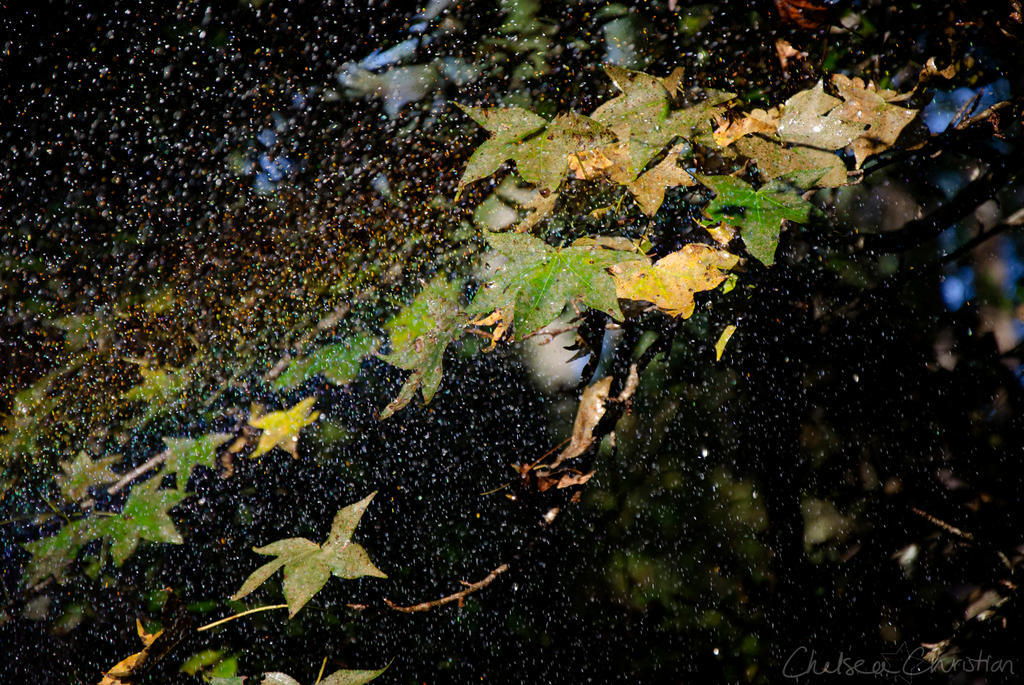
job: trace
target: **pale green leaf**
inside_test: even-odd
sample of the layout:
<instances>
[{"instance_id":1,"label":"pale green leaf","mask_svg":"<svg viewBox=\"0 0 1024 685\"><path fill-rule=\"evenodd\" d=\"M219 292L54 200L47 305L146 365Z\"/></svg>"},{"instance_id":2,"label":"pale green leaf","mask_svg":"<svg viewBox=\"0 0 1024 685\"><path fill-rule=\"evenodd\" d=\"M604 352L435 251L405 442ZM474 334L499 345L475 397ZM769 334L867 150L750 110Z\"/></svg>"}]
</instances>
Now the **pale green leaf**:
<instances>
[{"instance_id":1,"label":"pale green leaf","mask_svg":"<svg viewBox=\"0 0 1024 685\"><path fill-rule=\"evenodd\" d=\"M283 567L287 560L287 557L280 557L269 562L258 568L247 578L239 589L230 599L236 601L241 599L250 594L272 576L278 570Z\"/></svg>"},{"instance_id":2,"label":"pale green leaf","mask_svg":"<svg viewBox=\"0 0 1024 685\"><path fill-rule=\"evenodd\" d=\"M847 168L839 156L831 152L803 146L786 146L774 139L761 136L746 136L734 142L733 146L743 155L755 161L762 177L767 180L786 175L805 172L821 173L814 184L821 187L837 187L847 183Z\"/></svg>"},{"instance_id":3,"label":"pale green leaf","mask_svg":"<svg viewBox=\"0 0 1024 685\"><path fill-rule=\"evenodd\" d=\"M298 561L286 563L284 567L284 578L282 584L282 590L289 608L289 618L294 617L301 608L325 585L331 574L330 567L319 553L314 553Z\"/></svg>"},{"instance_id":4,"label":"pale green leaf","mask_svg":"<svg viewBox=\"0 0 1024 685\"><path fill-rule=\"evenodd\" d=\"M572 112L558 116L543 132L517 144L514 157L519 174L527 181L537 186L543 191L556 192L567 174L569 155L598 148L613 142L615 138L607 128L590 118Z\"/></svg>"},{"instance_id":5,"label":"pale green leaf","mask_svg":"<svg viewBox=\"0 0 1024 685\"><path fill-rule=\"evenodd\" d=\"M343 508L336 515L330 532L323 546L304 538L287 538L253 550L258 553L277 557L252 573L232 597L233 601L245 597L271 577L279 569L284 567L283 589L291 618L325 585L332 572L339 577L351 579L367 576L386 578L385 574L375 567L368 557L364 548L351 542L351 535L376 492L362 500Z\"/></svg>"},{"instance_id":6,"label":"pale green leaf","mask_svg":"<svg viewBox=\"0 0 1024 685\"><path fill-rule=\"evenodd\" d=\"M264 674L263 673L263 678L260 682L260 685L300 685L299 681L286 674L278 672L269 672Z\"/></svg>"},{"instance_id":7,"label":"pale green leaf","mask_svg":"<svg viewBox=\"0 0 1024 685\"><path fill-rule=\"evenodd\" d=\"M340 670L331 674L321 681L320 685L362 685L371 681L383 674L388 667L386 665L384 668L376 670Z\"/></svg>"}]
</instances>

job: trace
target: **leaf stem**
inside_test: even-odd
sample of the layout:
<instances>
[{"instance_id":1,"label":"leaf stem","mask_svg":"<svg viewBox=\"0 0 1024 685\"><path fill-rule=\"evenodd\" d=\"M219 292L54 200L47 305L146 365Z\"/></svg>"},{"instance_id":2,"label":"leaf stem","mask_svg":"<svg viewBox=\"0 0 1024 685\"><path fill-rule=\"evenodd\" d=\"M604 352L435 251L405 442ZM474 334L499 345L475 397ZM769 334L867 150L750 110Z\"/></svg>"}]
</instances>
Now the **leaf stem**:
<instances>
[{"instance_id":1,"label":"leaf stem","mask_svg":"<svg viewBox=\"0 0 1024 685\"><path fill-rule=\"evenodd\" d=\"M197 632L205 631L234 620L248 615L270 610L287 608L288 604L278 604L254 608L207 624L196 629Z\"/></svg>"}]
</instances>

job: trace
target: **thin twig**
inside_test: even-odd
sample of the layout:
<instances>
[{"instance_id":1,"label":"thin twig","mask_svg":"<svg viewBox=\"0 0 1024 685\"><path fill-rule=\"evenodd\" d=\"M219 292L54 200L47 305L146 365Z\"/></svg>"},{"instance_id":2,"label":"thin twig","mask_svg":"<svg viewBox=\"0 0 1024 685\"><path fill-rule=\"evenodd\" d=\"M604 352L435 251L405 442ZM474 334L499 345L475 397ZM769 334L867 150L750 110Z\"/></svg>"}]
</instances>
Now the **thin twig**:
<instances>
[{"instance_id":1,"label":"thin twig","mask_svg":"<svg viewBox=\"0 0 1024 685\"><path fill-rule=\"evenodd\" d=\"M245 616L265 611L285 608L289 608L287 604L278 604L254 608L207 624L196 629L197 632L205 631Z\"/></svg>"},{"instance_id":2,"label":"thin twig","mask_svg":"<svg viewBox=\"0 0 1024 685\"><path fill-rule=\"evenodd\" d=\"M437 600L430 601L410 606L400 606L388 599L384 599L385 604L391 609L405 613L425 612L433 608L454 602L462 603L467 596L489 585L501 574L509 570L509 564L502 564L482 580L475 583L466 583L465 589Z\"/></svg>"},{"instance_id":3,"label":"thin twig","mask_svg":"<svg viewBox=\"0 0 1024 685\"><path fill-rule=\"evenodd\" d=\"M950 533L973 542L974 538L972 534L961 530L916 507L912 507L911 511L927 520L938 527Z\"/></svg>"},{"instance_id":4,"label":"thin twig","mask_svg":"<svg viewBox=\"0 0 1024 685\"><path fill-rule=\"evenodd\" d=\"M124 475L115 483L106 490L109 495L115 495L122 490L138 477L154 469L165 461L170 455L170 450L164 450Z\"/></svg>"}]
</instances>

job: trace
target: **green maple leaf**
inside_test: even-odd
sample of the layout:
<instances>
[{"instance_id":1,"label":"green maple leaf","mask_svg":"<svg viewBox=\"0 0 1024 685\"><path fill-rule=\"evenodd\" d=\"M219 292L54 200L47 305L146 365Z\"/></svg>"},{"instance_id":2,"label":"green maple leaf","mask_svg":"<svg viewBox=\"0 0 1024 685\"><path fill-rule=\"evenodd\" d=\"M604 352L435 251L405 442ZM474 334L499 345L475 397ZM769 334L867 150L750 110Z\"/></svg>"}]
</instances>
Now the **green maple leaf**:
<instances>
[{"instance_id":1,"label":"green maple leaf","mask_svg":"<svg viewBox=\"0 0 1024 685\"><path fill-rule=\"evenodd\" d=\"M757 190L742 180L731 176L699 176L700 182L712 189L717 194L704 210L710 218L740 228L742 240L751 254L766 265L772 265L783 221L788 220L803 223L808 222L813 205L802 198L798 191L789 189L784 182L774 181Z\"/></svg>"},{"instance_id":2,"label":"green maple leaf","mask_svg":"<svg viewBox=\"0 0 1024 685\"><path fill-rule=\"evenodd\" d=\"M492 282L481 288L468 309L471 315L480 315L499 309L514 311L514 326L519 339L552 322L569 302L578 302L606 313L618 320L622 320L614 283L606 269L614 264L640 258L638 254L592 246L572 246L559 249L550 246L541 240L524 234L492 234L486 236L493 250L508 260L497 269Z\"/></svg>"},{"instance_id":3,"label":"green maple leaf","mask_svg":"<svg viewBox=\"0 0 1024 685\"><path fill-rule=\"evenodd\" d=\"M52 575L60 582L62 578L62 570L75 561L84 544L103 535L104 531L97 525L98 521L91 516L73 521L62 527L57 534L27 543L22 546L33 555L26 567L24 579L25 585L30 587Z\"/></svg>"},{"instance_id":4,"label":"green maple leaf","mask_svg":"<svg viewBox=\"0 0 1024 685\"><path fill-rule=\"evenodd\" d=\"M350 541L354 531L376 491L359 502L346 506L336 514L329 534L322 546L304 538L287 538L253 550L258 553L277 557L253 572L231 599L238 600L248 595L283 567L284 577L282 587L289 610L290 617L294 617L301 608L325 585L331 574L348 580L366 576L384 578L388 577L372 563L363 547Z\"/></svg>"},{"instance_id":5,"label":"green maple leaf","mask_svg":"<svg viewBox=\"0 0 1024 685\"><path fill-rule=\"evenodd\" d=\"M350 383L358 375L363 359L372 353L378 344L376 338L361 332L341 342L324 345L311 354L300 359L292 360L288 367L274 382L274 388L279 389L294 388L314 376L321 375L334 385L344 385Z\"/></svg>"},{"instance_id":6,"label":"green maple leaf","mask_svg":"<svg viewBox=\"0 0 1024 685\"><path fill-rule=\"evenodd\" d=\"M184 492L194 467L198 465L203 465L215 470L217 457L216 452L217 447L227 441L231 436L227 434L209 434L199 438L163 438L168 454L164 462L163 474L176 473L176 485L179 492Z\"/></svg>"},{"instance_id":7,"label":"green maple leaf","mask_svg":"<svg viewBox=\"0 0 1024 685\"><path fill-rule=\"evenodd\" d=\"M86 496L90 487L117 481L120 476L111 470L110 466L121 458L118 454L96 460L92 459L83 451L78 454L73 462L62 462L61 465L64 475L56 477L56 481L62 492L69 500L80 500Z\"/></svg>"},{"instance_id":8,"label":"green maple leaf","mask_svg":"<svg viewBox=\"0 0 1024 685\"><path fill-rule=\"evenodd\" d=\"M142 539L173 544L182 544L183 540L167 512L182 501L187 495L175 489L158 489L161 478L157 477L142 485L137 486L132 489L120 515L103 517L97 520L96 525L111 541L111 555L115 563L119 566L132 554Z\"/></svg>"},{"instance_id":9,"label":"green maple leaf","mask_svg":"<svg viewBox=\"0 0 1024 685\"><path fill-rule=\"evenodd\" d=\"M460 189L474 181L491 175L507 160L514 156L517 142L547 126L547 121L534 113L519 107L497 108L485 109L456 104L478 124L490 132L492 136L477 148L470 158L459 184Z\"/></svg>"},{"instance_id":10,"label":"green maple leaf","mask_svg":"<svg viewBox=\"0 0 1024 685\"><path fill-rule=\"evenodd\" d=\"M443 274L438 274L411 303L384 326L390 334L391 350L390 354L379 354L380 358L392 365L412 372L405 382L397 397L381 412L380 418L384 420L410 403L417 390L421 390L425 403L429 403L439 387L442 378L444 353L450 343L461 335L467 317L458 305L459 283L450 283Z\"/></svg>"}]
</instances>

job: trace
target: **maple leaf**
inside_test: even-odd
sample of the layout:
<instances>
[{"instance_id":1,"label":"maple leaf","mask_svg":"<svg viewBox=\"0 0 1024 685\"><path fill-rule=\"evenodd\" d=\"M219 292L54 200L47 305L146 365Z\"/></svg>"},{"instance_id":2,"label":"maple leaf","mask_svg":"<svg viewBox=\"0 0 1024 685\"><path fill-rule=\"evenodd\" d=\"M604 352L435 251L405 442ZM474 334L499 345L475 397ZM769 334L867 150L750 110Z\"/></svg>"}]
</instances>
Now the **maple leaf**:
<instances>
[{"instance_id":1,"label":"maple leaf","mask_svg":"<svg viewBox=\"0 0 1024 685\"><path fill-rule=\"evenodd\" d=\"M844 103L836 110L837 116L846 121L869 126L867 130L853 141L851 147L854 153L856 162L855 168L860 168L867 157L881 152L894 145L902 130L918 115L918 110L901 107L891 103L905 98L894 91L877 91L870 85L866 86L860 78L853 79L837 74L832 77L832 82Z\"/></svg>"},{"instance_id":2,"label":"maple leaf","mask_svg":"<svg viewBox=\"0 0 1024 685\"><path fill-rule=\"evenodd\" d=\"M614 131L621 143L629 144L629 166L624 169L627 173L626 182L633 180L675 137L693 138L695 131L721 111L721 104L736 96L731 93L708 90L704 101L688 108L670 111L670 88L675 91L679 75L673 71L673 78L667 81L642 72L633 71L610 65L604 69L622 94L600 105L590 116Z\"/></svg>"},{"instance_id":3,"label":"maple leaf","mask_svg":"<svg viewBox=\"0 0 1024 685\"><path fill-rule=\"evenodd\" d=\"M176 473L176 485L179 492L184 492L194 467L198 465L202 465L215 470L217 459L216 449L231 437L229 434L210 434L197 438L163 438L168 454L164 461L163 474Z\"/></svg>"},{"instance_id":4,"label":"maple leaf","mask_svg":"<svg viewBox=\"0 0 1024 685\"><path fill-rule=\"evenodd\" d=\"M311 412L316 397L307 397L289 409L273 412L249 421L250 425L263 431L252 457L258 457L276 447L279 447L298 459L297 449L298 435L302 428L315 422L319 416L319 412Z\"/></svg>"},{"instance_id":5,"label":"maple leaf","mask_svg":"<svg viewBox=\"0 0 1024 685\"><path fill-rule=\"evenodd\" d=\"M612 270L618 298L651 302L670 316L688 318L694 311L694 293L715 288L728 277L725 271L736 265L739 259L736 255L703 244L691 243L653 263L634 261L617 265Z\"/></svg>"},{"instance_id":6,"label":"maple leaf","mask_svg":"<svg viewBox=\"0 0 1024 685\"><path fill-rule=\"evenodd\" d=\"M813 206L797 192L790 189L782 182L774 181L755 191L752 186L738 178L730 176L698 176L699 181L712 189L717 194L704 210L713 220L739 227L743 241L751 255L766 265L772 265L782 225L785 220L807 223Z\"/></svg>"},{"instance_id":7,"label":"maple leaf","mask_svg":"<svg viewBox=\"0 0 1024 685\"><path fill-rule=\"evenodd\" d=\"M834 153L805 146L787 146L776 140L757 135L740 138L733 145L744 156L754 160L761 175L767 181L792 173L810 170L820 172L815 185L822 187L836 187L846 184L848 175L846 167L841 158Z\"/></svg>"},{"instance_id":8,"label":"maple leaf","mask_svg":"<svg viewBox=\"0 0 1024 685\"><path fill-rule=\"evenodd\" d=\"M385 672L388 667L375 670L360 670L348 669L335 671L322 680L318 681L318 685L363 685L375 679ZM259 685L300 685L299 681L286 674L279 672L267 672L262 675ZM211 685L242 685L243 678L215 678L211 681Z\"/></svg>"},{"instance_id":9,"label":"maple leaf","mask_svg":"<svg viewBox=\"0 0 1024 685\"><path fill-rule=\"evenodd\" d=\"M388 667L376 670L340 670L333 673L323 680L319 685L362 685L373 680L382 674Z\"/></svg>"},{"instance_id":10,"label":"maple leaf","mask_svg":"<svg viewBox=\"0 0 1024 685\"><path fill-rule=\"evenodd\" d=\"M142 485L135 486L131 491L120 515L103 517L96 522L96 527L111 540L111 555L115 563L119 566L133 553L140 540L144 539L155 542L181 544L183 540L168 514L169 510L180 503L187 496L183 492L173 489L158 489L161 478L157 477Z\"/></svg>"},{"instance_id":11,"label":"maple leaf","mask_svg":"<svg viewBox=\"0 0 1024 685\"><path fill-rule=\"evenodd\" d=\"M475 180L488 176L507 160L513 160L520 175L546 193L556 192L567 172L569 156L582 151L594 149L615 141L610 131L593 119L574 113L562 114L549 123L537 115L517 107L486 110L462 106L462 109L478 123L492 132L493 136L474 152L460 181L460 188Z\"/></svg>"},{"instance_id":12,"label":"maple leaf","mask_svg":"<svg viewBox=\"0 0 1024 685\"><path fill-rule=\"evenodd\" d=\"M618 138L629 146L629 165L625 168L630 180L636 177L674 136L667 130L670 102L670 97L663 82L659 79L642 72L631 71L617 66L606 66L605 71L622 94L602 104L591 114L592 118L616 132Z\"/></svg>"},{"instance_id":13,"label":"maple leaf","mask_svg":"<svg viewBox=\"0 0 1024 685\"><path fill-rule=\"evenodd\" d=\"M358 375L363 359L373 353L377 346L376 338L363 332L341 342L324 345L311 354L300 359L292 360L288 367L274 382L274 387L278 389L294 388L314 376L320 375L335 385L347 385Z\"/></svg>"},{"instance_id":14,"label":"maple leaf","mask_svg":"<svg viewBox=\"0 0 1024 685\"><path fill-rule=\"evenodd\" d=\"M143 421L146 421L181 404L186 384L183 369L158 368L152 369L143 364L139 369L143 379L142 383L124 392L122 398L131 401L141 401L147 403Z\"/></svg>"},{"instance_id":15,"label":"maple leaf","mask_svg":"<svg viewBox=\"0 0 1024 685\"><path fill-rule=\"evenodd\" d=\"M572 112L558 116L540 133L518 144L513 157L520 175L543 191L556 192L567 173L570 155L583 151L595 149L615 141L610 131L593 119Z\"/></svg>"},{"instance_id":16,"label":"maple leaf","mask_svg":"<svg viewBox=\"0 0 1024 685\"><path fill-rule=\"evenodd\" d=\"M103 536L103 530L98 527L96 519L89 517L73 521L63 526L57 534L26 543L22 546L32 555L25 569L24 581L26 586L32 586L52 575L59 582L63 581L62 570L74 562L85 543Z\"/></svg>"},{"instance_id":17,"label":"maple leaf","mask_svg":"<svg viewBox=\"0 0 1024 685\"><path fill-rule=\"evenodd\" d=\"M492 136L477 148L469 159L459 184L460 189L474 181L491 175L507 160L514 156L517 142L547 126L546 119L520 107L496 108L484 109L455 103L478 124L490 132Z\"/></svg>"},{"instance_id":18,"label":"maple leaf","mask_svg":"<svg viewBox=\"0 0 1024 685\"><path fill-rule=\"evenodd\" d=\"M376 493L375 491L359 502L346 506L336 514L329 534L322 546L304 538L287 538L253 550L258 553L277 557L253 572L230 599L238 600L248 595L283 567L284 577L282 587L289 610L290 617L294 617L301 608L325 585L331 574L348 580L366 576L384 578L388 577L374 565L361 545L351 542L351 538L358 523Z\"/></svg>"},{"instance_id":19,"label":"maple leaf","mask_svg":"<svg viewBox=\"0 0 1024 685\"><path fill-rule=\"evenodd\" d=\"M141 620L136 619L137 633L143 645L143 649L119 662L105 673L98 685L128 685L135 671L148 660L149 651L153 644L162 635L163 629L151 634L146 632Z\"/></svg>"},{"instance_id":20,"label":"maple leaf","mask_svg":"<svg viewBox=\"0 0 1024 685\"><path fill-rule=\"evenodd\" d=\"M837 108L843 101L824 93L823 82L819 80L815 87L796 94L786 101L778 128L778 132L783 141L801 144L824 150L839 150L854 141L865 129L866 125L843 117Z\"/></svg>"},{"instance_id":21,"label":"maple leaf","mask_svg":"<svg viewBox=\"0 0 1024 685\"><path fill-rule=\"evenodd\" d=\"M111 464L119 460L120 456L116 455L93 460L83 451L78 454L73 462L62 462L60 465L65 475L56 477L56 481L62 492L69 500L80 500L87 495L90 487L117 481L121 477L110 469Z\"/></svg>"},{"instance_id":22,"label":"maple leaf","mask_svg":"<svg viewBox=\"0 0 1024 685\"><path fill-rule=\"evenodd\" d=\"M417 390L421 390L425 403L429 403L439 387L442 378L444 353L450 343L461 335L467 317L458 305L459 285L448 281L444 274L438 274L411 304L385 325L390 335L391 353L377 355L390 364L412 372L405 382L397 397L381 412L380 419L386 419L410 403Z\"/></svg>"},{"instance_id":23,"label":"maple leaf","mask_svg":"<svg viewBox=\"0 0 1024 685\"><path fill-rule=\"evenodd\" d=\"M770 135L777 133L779 122L779 115L776 108L769 112L762 109L754 109L748 114L737 120L730 120L723 117L718 117L719 126L713 133L713 139L720 147L726 147L744 136L758 133Z\"/></svg>"},{"instance_id":24,"label":"maple leaf","mask_svg":"<svg viewBox=\"0 0 1024 685\"><path fill-rule=\"evenodd\" d=\"M569 302L578 302L606 313L618 320L622 319L613 281L606 268L623 261L643 258L636 254L590 246L555 248L532 236L515 234L487 234L487 239L495 253L491 259L499 255L507 260L498 268L491 283L481 287L467 311L472 315L482 315L500 309L514 313L514 326L517 338L521 339L553 321Z\"/></svg>"},{"instance_id":25,"label":"maple leaf","mask_svg":"<svg viewBox=\"0 0 1024 685\"><path fill-rule=\"evenodd\" d=\"M685 187L694 185L695 181L692 176L678 165L678 155L682 147L678 146L673 148L665 158L651 169L641 175L627 186L643 212L649 216L656 214L664 200L665 194L668 188L681 186Z\"/></svg>"}]
</instances>

